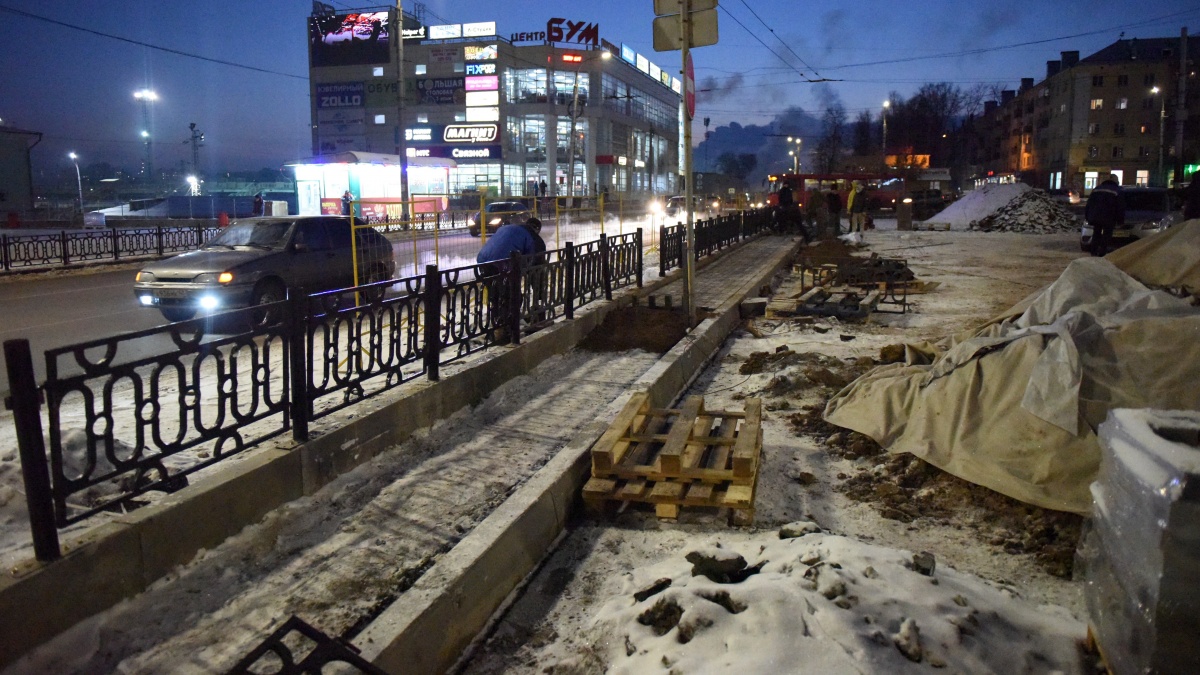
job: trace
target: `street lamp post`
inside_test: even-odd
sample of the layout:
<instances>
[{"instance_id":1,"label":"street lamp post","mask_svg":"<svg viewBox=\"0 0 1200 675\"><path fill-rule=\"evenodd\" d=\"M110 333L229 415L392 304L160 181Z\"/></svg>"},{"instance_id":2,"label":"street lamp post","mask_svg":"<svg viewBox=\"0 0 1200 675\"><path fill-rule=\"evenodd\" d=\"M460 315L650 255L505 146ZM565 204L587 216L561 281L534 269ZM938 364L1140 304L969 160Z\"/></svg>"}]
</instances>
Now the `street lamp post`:
<instances>
[{"instance_id":1,"label":"street lamp post","mask_svg":"<svg viewBox=\"0 0 1200 675\"><path fill-rule=\"evenodd\" d=\"M1165 138L1164 134L1165 122L1165 93L1156 86L1150 90L1152 94L1160 96L1161 105L1160 109L1159 140L1158 157L1157 176L1162 185L1166 186L1167 182L1164 172Z\"/></svg>"},{"instance_id":2,"label":"street lamp post","mask_svg":"<svg viewBox=\"0 0 1200 675\"><path fill-rule=\"evenodd\" d=\"M793 164L793 173L798 174L799 172L800 156L802 148L802 138L796 137L788 137L789 149L789 154L792 158ZM794 148L793 150L792 144L794 144Z\"/></svg>"},{"instance_id":3,"label":"street lamp post","mask_svg":"<svg viewBox=\"0 0 1200 675\"><path fill-rule=\"evenodd\" d=\"M143 139L145 156L143 169L147 180L153 176L153 162L152 139L150 130L151 122L151 103L158 100L157 93L148 88L134 92L134 98L141 103L143 128L140 135Z\"/></svg>"},{"instance_id":4,"label":"street lamp post","mask_svg":"<svg viewBox=\"0 0 1200 675\"><path fill-rule=\"evenodd\" d=\"M883 103L882 120L882 142L881 151L885 172L887 165L887 113L890 106L890 100L885 100Z\"/></svg>"},{"instance_id":5,"label":"street lamp post","mask_svg":"<svg viewBox=\"0 0 1200 675\"><path fill-rule=\"evenodd\" d=\"M81 176L78 164L78 157L76 153L71 152L67 155L72 161L74 165L77 178L78 197L79 205L79 211L82 215L84 209L83 204L83 198Z\"/></svg>"}]
</instances>

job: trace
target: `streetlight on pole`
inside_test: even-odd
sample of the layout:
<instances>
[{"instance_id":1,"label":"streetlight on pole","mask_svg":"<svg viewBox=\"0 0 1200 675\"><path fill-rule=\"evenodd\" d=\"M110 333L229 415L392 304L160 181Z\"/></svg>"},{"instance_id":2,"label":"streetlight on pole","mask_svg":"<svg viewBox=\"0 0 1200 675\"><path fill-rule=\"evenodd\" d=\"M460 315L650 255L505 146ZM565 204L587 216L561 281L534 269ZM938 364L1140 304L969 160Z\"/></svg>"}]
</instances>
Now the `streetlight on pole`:
<instances>
[{"instance_id":1,"label":"streetlight on pole","mask_svg":"<svg viewBox=\"0 0 1200 675\"><path fill-rule=\"evenodd\" d=\"M79 208L80 213L83 214L83 197L81 180L81 176L77 159L78 159L77 153L73 152L69 152L68 156L72 161L76 170L78 192Z\"/></svg>"},{"instance_id":2,"label":"streetlight on pole","mask_svg":"<svg viewBox=\"0 0 1200 675\"><path fill-rule=\"evenodd\" d=\"M1160 111L1159 138L1158 158L1157 177L1163 186L1167 185L1166 178L1164 172L1165 139L1164 135L1165 121L1165 92L1162 92L1159 87L1155 86L1149 92L1160 97L1161 105Z\"/></svg>"},{"instance_id":3,"label":"streetlight on pole","mask_svg":"<svg viewBox=\"0 0 1200 675\"><path fill-rule=\"evenodd\" d=\"M579 104L579 72L583 65L584 56L576 54L563 54L564 61L574 61L575 65L573 91L572 100L568 110L570 121L570 134L568 148L567 187L567 196L574 197L574 172L577 120L582 114L582 110ZM600 58L604 60L610 59L612 55L607 49L600 49ZM591 89L591 79L589 78L588 90Z\"/></svg>"},{"instance_id":4,"label":"streetlight on pole","mask_svg":"<svg viewBox=\"0 0 1200 675\"><path fill-rule=\"evenodd\" d=\"M143 171L146 178L150 179L153 174L152 140L150 131L151 125L151 103L159 99L155 91L148 89L143 89L134 92L134 98L141 103L143 128L140 134L143 139L145 156L143 163Z\"/></svg>"},{"instance_id":5,"label":"streetlight on pole","mask_svg":"<svg viewBox=\"0 0 1200 675\"><path fill-rule=\"evenodd\" d=\"M886 170L887 164L887 113L890 106L890 100L885 100L883 103L882 120L882 144L881 151L884 169Z\"/></svg>"},{"instance_id":6,"label":"streetlight on pole","mask_svg":"<svg viewBox=\"0 0 1200 675\"><path fill-rule=\"evenodd\" d=\"M793 164L793 173L798 175L799 171L800 157L803 142L802 138L789 136L787 140L789 144L789 154L792 158ZM795 144L793 149L792 144Z\"/></svg>"}]
</instances>

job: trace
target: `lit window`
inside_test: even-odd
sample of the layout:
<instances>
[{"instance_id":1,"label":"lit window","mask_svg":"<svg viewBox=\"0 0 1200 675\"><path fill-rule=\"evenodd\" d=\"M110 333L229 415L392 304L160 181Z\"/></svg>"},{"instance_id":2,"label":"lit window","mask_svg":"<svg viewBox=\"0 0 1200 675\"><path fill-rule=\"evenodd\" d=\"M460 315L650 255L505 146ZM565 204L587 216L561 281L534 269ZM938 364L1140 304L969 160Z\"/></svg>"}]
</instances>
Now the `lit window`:
<instances>
[{"instance_id":1,"label":"lit window","mask_svg":"<svg viewBox=\"0 0 1200 675\"><path fill-rule=\"evenodd\" d=\"M1088 126L1088 133L1091 135L1095 135L1099 133L1100 129L1100 123L1090 123Z\"/></svg>"},{"instance_id":2,"label":"lit window","mask_svg":"<svg viewBox=\"0 0 1200 675\"><path fill-rule=\"evenodd\" d=\"M1116 105L1116 109L1123 110L1128 108L1128 98L1121 98L1117 99Z\"/></svg>"},{"instance_id":3,"label":"lit window","mask_svg":"<svg viewBox=\"0 0 1200 675\"><path fill-rule=\"evenodd\" d=\"M416 64L414 68L415 75L423 75L427 73L427 68L426 64Z\"/></svg>"},{"instance_id":4,"label":"lit window","mask_svg":"<svg viewBox=\"0 0 1200 675\"><path fill-rule=\"evenodd\" d=\"M383 70L384 70L382 66L378 66L373 68L373 77L382 77L384 73Z\"/></svg>"},{"instance_id":5,"label":"lit window","mask_svg":"<svg viewBox=\"0 0 1200 675\"><path fill-rule=\"evenodd\" d=\"M1098 98L1090 100L1090 110L1099 110L1103 109L1103 99Z\"/></svg>"},{"instance_id":6,"label":"lit window","mask_svg":"<svg viewBox=\"0 0 1200 675\"><path fill-rule=\"evenodd\" d=\"M382 125L386 123L386 116L383 114L378 114L374 116L374 123L377 125Z\"/></svg>"},{"instance_id":7,"label":"lit window","mask_svg":"<svg viewBox=\"0 0 1200 675\"><path fill-rule=\"evenodd\" d=\"M455 122L466 122L466 112L455 112Z\"/></svg>"},{"instance_id":8,"label":"lit window","mask_svg":"<svg viewBox=\"0 0 1200 675\"><path fill-rule=\"evenodd\" d=\"M427 113L420 113L416 115L417 123L423 124L427 124L429 121L429 117Z\"/></svg>"},{"instance_id":9,"label":"lit window","mask_svg":"<svg viewBox=\"0 0 1200 675\"><path fill-rule=\"evenodd\" d=\"M454 73L463 73L465 70L465 66L463 62L455 62L454 65Z\"/></svg>"}]
</instances>

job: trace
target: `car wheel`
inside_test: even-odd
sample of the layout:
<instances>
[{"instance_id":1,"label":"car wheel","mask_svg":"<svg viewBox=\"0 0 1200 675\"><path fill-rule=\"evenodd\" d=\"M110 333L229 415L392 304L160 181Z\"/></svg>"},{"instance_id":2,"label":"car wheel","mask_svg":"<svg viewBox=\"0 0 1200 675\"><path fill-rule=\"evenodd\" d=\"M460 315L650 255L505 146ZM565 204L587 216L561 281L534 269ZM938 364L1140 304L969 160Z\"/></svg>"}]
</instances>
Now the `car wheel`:
<instances>
[{"instance_id":1,"label":"car wheel","mask_svg":"<svg viewBox=\"0 0 1200 675\"><path fill-rule=\"evenodd\" d=\"M196 309L185 307L160 307L160 312L165 319L169 322L175 322L184 321L192 318L196 314Z\"/></svg>"},{"instance_id":2,"label":"car wheel","mask_svg":"<svg viewBox=\"0 0 1200 675\"><path fill-rule=\"evenodd\" d=\"M279 323L283 314L279 307L267 308L261 307L286 300L286 287L277 280L266 280L258 284L253 291L251 303L256 309L250 313L250 325L254 328L264 328Z\"/></svg>"},{"instance_id":3,"label":"car wheel","mask_svg":"<svg viewBox=\"0 0 1200 675\"><path fill-rule=\"evenodd\" d=\"M389 278L384 269L379 266L374 266L368 272L364 284L372 284L384 281ZM387 287L383 286L377 286L369 289L362 294L368 303L373 303L382 300L386 294Z\"/></svg>"}]
</instances>

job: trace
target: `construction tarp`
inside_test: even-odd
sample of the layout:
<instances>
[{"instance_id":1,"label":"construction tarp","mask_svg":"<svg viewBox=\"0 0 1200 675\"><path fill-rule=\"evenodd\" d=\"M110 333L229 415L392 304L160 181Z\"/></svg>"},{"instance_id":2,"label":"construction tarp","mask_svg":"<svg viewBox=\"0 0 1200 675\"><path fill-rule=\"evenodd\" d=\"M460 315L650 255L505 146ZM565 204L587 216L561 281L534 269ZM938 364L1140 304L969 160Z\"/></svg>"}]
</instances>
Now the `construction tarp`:
<instances>
[{"instance_id":1,"label":"construction tarp","mask_svg":"<svg viewBox=\"0 0 1200 675\"><path fill-rule=\"evenodd\" d=\"M1200 310L1185 299L1147 287L1104 258L1080 258L1071 263L1057 281L978 330L937 344L907 345L908 363L877 367L831 398L824 415L828 422L869 435L892 453L911 453L959 477L1029 503L1058 510L1088 513L1092 505L1088 487L1096 475L1101 455L1094 431L1112 407L1200 410Z\"/></svg>"}]
</instances>

